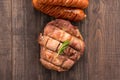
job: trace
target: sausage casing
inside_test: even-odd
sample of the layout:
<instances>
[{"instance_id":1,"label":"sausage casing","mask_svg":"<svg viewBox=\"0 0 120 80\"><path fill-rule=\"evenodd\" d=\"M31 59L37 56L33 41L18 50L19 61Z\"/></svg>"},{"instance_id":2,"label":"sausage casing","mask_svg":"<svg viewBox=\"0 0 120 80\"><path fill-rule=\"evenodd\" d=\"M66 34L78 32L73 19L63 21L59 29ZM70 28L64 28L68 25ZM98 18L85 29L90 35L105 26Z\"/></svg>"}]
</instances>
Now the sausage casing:
<instances>
[{"instance_id":1,"label":"sausage casing","mask_svg":"<svg viewBox=\"0 0 120 80\"><path fill-rule=\"evenodd\" d=\"M84 9L88 7L89 1L87 0L38 0L40 3L50 5L55 5L60 6L73 7Z\"/></svg>"}]
</instances>

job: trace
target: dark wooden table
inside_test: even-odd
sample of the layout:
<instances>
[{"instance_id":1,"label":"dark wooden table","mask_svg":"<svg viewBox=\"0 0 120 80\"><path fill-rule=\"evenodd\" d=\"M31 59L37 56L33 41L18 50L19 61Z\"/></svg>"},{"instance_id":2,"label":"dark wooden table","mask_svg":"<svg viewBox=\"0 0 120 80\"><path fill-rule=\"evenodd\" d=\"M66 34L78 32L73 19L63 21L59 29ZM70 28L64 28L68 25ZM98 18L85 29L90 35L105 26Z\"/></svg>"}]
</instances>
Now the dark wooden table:
<instances>
[{"instance_id":1,"label":"dark wooden table","mask_svg":"<svg viewBox=\"0 0 120 80\"><path fill-rule=\"evenodd\" d=\"M37 40L39 34L43 29L46 24L47 23L53 19L53 18L46 15L37 11L32 7L31 0L0 0L0 80L120 80L120 0L90 0L90 4L88 8L85 12L87 13L87 17L84 21L76 23L73 22L73 24L78 26L85 40L86 46L85 54L84 55L79 61L70 71L61 73L56 72L45 69L40 63L39 60L39 50L40 46L38 45Z\"/></svg>"}]
</instances>

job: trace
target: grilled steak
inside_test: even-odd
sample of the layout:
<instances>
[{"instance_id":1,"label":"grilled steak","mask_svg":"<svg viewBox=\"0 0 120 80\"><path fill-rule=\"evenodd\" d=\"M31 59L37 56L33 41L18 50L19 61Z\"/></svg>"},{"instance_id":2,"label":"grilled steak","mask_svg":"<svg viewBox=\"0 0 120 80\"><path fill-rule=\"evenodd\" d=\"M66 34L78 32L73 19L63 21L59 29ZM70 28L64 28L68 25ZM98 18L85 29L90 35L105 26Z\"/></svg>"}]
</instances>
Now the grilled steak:
<instances>
[{"instance_id":1,"label":"grilled steak","mask_svg":"<svg viewBox=\"0 0 120 80\"><path fill-rule=\"evenodd\" d=\"M82 37L77 27L73 26L69 21L61 20L62 19L58 19L54 20L48 23L44 29L44 33L43 34L41 33L39 37L39 44L41 45L40 60L41 62L46 68L54 70L61 72L62 71L66 71L70 69L83 54L85 45ZM59 51L62 45L65 41L69 41L69 45L66 47L62 53L58 55L58 51Z\"/></svg>"}]
</instances>

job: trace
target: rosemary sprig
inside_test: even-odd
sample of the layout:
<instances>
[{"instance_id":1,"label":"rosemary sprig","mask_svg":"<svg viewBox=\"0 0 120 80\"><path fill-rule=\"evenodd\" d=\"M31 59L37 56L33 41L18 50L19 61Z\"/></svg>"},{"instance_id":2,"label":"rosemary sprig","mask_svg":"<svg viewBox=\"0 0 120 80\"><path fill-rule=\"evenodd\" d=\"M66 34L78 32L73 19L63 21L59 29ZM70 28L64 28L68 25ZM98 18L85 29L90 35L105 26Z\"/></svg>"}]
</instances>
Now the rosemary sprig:
<instances>
[{"instance_id":1,"label":"rosemary sprig","mask_svg":"<svg viewBox=\"0 0 120 80\"><path fill-rule=\"evenodd\" d=\"M61 46L59 50L58 49L58 54L57 55L63 54L63 52L69 45L70 41L66 40L68 41L64 41Z\"/></svg>"}]
</instances>

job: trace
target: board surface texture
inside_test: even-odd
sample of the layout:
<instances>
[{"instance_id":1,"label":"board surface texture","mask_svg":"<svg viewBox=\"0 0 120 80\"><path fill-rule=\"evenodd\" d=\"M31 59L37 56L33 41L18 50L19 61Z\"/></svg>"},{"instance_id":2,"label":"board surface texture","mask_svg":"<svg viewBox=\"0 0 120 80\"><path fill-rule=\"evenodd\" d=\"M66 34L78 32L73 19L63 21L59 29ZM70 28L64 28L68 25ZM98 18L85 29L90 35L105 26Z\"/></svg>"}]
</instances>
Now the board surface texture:
<instances>
[{"instance_id":1,"label":"board surface texture","mask_svg":"<svg viewBox=\"0 0 120 80\"><path fill-rule=\"evenodd\" d=\"M39 33L43 31L44 26L50 21L54 19L53 18L46 15L35 10L32 5L32 1L30 0L0 0L0 80L120 80L120 0L89 0L90 4L89 6L85 11L87 14L87 18L83 21L75 23L76 22L72 22L73 24L78 26L84 38L86 45L85 53L84 54L71 70L67 71L68 72L59 73L55 71L51 71L46 69L40 64L39 59L39 52L40 46L39 46L37 41Z\"/></svg>"}]
</instances>

